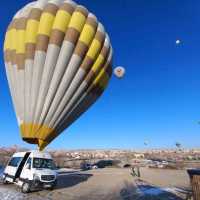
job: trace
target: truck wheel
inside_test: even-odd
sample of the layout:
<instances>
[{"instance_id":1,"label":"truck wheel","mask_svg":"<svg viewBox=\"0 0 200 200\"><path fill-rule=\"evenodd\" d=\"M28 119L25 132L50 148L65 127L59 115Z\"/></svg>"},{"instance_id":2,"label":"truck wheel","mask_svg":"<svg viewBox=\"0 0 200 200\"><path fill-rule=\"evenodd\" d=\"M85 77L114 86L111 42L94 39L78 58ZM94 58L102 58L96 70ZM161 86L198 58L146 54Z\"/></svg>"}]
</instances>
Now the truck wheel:
<instances>
[{"instance_id":1,"label":"truck wheel","mask_svg":"<svg viewBox=\"0 0 200 200\"><path fill-rule=\"evenodd\" d=\"M30 183L23 183L21 190L23 193L29 193L31 189L31 187Z\"/></svg>"},{"instance_id":2,"label":"truck wheel","mask_svg":"<svg viewBox=\"0 0 200 200\"><path fill-rule=\"evenodd\" d=\"M8 184L8 181L6 180L6 176L5 176L2 181L3 184Z\"/></svg>"}]
</instances>

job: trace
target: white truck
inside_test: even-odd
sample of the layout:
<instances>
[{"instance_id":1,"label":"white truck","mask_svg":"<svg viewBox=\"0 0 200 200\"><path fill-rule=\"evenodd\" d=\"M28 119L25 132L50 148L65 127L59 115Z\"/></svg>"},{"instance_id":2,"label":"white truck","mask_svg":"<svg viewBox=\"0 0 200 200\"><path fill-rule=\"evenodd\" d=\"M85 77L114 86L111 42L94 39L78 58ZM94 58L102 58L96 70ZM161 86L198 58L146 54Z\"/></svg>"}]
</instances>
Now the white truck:
<instances>
[{"instance_id":1,"label":"white truck","mask_svg":"<svg viewBox=\"0 0 200 200\"><path fill-rule=\"evenodd\" d=\"M23 193L26 193L31 191L31 189L39 187L47 188L48 189L52 189L56 186L57 182L57 174L55 170L55 165L50 154L45 152L33 151L29 151L31 152L19 152L14 154L8 163L4 171L3 176L3 182L4 184L9 183L14 183L20 186Z\"/></svg>"}]
</instances>

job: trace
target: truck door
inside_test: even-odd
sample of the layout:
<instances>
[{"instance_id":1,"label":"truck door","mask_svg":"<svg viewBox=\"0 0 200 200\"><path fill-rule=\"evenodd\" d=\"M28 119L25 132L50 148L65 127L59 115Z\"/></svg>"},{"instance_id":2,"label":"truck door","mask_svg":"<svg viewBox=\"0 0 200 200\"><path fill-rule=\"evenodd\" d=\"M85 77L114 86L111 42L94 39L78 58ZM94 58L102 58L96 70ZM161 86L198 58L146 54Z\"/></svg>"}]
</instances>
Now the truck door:
<instances>
[{"instance_id":1,"label":"truck door","mask_svg":"<svg viewBox=\"0 0 200 200\"><path fill-rule=\"evenodd\" d=\"M18 167L20 164L23 158L24 157L12 157L7 166L4 173L6 174L6 176L9 180L10 181L12 182L15 181L15 177Z\"/></svg>"},{"instance_id":2,"label":"truck door","mask_svg":"<svg viewBox=\"0 0 200 200\"><path fill-rule=\"evenodd\" d=\"M14 181L20 177L21 173L28 158L30 154L30 152L27 152L24 156L19 165L16 172L15 176Z\"/></svg>"},{"instance_id":3,"label":"truck door","mask_svg":"<svg viewBox=\"0 0 200 200\"><path fill-rule=\"evenodd\" d=\"M30 157L29 157L23 168L20 176L20 180L24 182L30 180L34 179L33 178L33 175L31 170L32 166L31 168L32 163L30 162L32 162L32 158Z\"/></svg>"}]
</instances>

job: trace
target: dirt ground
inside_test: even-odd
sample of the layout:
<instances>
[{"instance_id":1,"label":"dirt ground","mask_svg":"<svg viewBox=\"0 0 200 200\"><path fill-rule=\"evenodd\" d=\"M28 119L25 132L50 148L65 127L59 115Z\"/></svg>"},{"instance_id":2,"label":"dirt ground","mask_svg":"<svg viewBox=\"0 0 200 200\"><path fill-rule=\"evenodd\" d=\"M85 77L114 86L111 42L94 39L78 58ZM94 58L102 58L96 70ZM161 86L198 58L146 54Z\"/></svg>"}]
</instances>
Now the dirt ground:
<instances>
[{"instance_id":1,"label":"dirt ground","mask_svg":"<svg viewBox=\"0 0 200 200\"><path fill-rule=\"evenodd\" d=\"M150 183L163 187L189 187L190 182L189 181L189 177L186 171L184 170L176 170L160 169L156 169L142 168L141 171L142 179L145 180Z\"/></svg>"},{"instance_id":2,"label":"dirt ground","mask_svg":"<svg viewBox=\"0 0 200 200\"><path fill-rule=\"evenodd\" d=\"M141 180L137 178L130 175L130 169L117 169L109 168L107 169L100 169L82 172L71 172L59 175L58 180L58 185L56 189L52 191L36 191L29 194L22 194L17 186L13 185L0 185L0 199L3 200L148 200L181 200L184 198L184 194L178 190L189 186L189 181L188 176L185 171L179 170L165 170L142 168L141 171Z\"/></svg>"}]
</instances>

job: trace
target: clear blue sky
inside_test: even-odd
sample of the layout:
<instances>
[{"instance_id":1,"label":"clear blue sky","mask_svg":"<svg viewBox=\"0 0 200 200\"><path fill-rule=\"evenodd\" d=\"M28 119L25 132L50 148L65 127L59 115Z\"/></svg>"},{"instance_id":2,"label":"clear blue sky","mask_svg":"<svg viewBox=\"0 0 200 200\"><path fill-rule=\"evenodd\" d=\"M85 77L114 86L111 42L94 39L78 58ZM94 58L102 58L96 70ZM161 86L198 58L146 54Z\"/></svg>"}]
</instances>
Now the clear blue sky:
<instances>
[{"instance_id":1,"label":"clear blue sky","mask_svg":"<svg viewBox=\"0 0 200 200\"><path fill-rule=\"evenodd\" d=\"M118 80L113 76L108 88L102 97L95 105L50 145L50 148L144 148L144 140L150 140L149 148L166 147L173 147L177 140L187 147L200 147L200 127L197 123L200 118L200 0L194 0L110 0L105 1L95 0L79 0L78 3L85 5L88 9L96 14L99 19L105 26L110 35L114 51L114 66L121 65L125 67L127 72L124 80ZM22 146L33 147L21 141L14 112L12 105L7 83L4 67L2 50L1 49L0 68L0 142L0 146L6 146L17 144ZM5 30L14 13L21 7L31 1L25 0L1 0L0 46L2 47ZM183 42L177 46L175 43L178 38Z\"/></svg>"}]
</instances>

